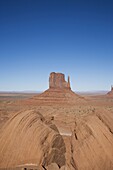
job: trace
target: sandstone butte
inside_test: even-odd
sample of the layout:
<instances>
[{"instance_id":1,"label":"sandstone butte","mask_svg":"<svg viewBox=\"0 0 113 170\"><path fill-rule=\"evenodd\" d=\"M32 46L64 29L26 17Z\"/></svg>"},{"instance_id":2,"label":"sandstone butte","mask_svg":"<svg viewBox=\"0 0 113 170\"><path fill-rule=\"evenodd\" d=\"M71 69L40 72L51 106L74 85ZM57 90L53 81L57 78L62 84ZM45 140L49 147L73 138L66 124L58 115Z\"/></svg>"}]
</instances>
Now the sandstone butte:
<instances>
[{"instance_id":1,"label":"sandstone butte","mask_svg":"<svg viewBox=\"0 0 113 170\"><path fill-rule=\"evenodd\" d=\"M39 95L37 95L32 98L33 102L48 103L56 103L61 104L66 103L66 104L70 103L70 104L76 101L76 103L82 101L80 102L85 102L85 99L82 97L76 94L71 90L70 82L70 78L68 75L68 81L65 80L65 75L61 73L57 73L54 72L50 73L49 82L49 89L48 89L41 94Z\"/></svg>"},{"instance_id":2,"label":"sandstone butte","mask_svg":"<svg viewBox=\"0 0 113 170\"><path fill-rule=\"evenodd\" d=\"M49 80L49 89L40 95L32 98L32 102L36 98L39 103L34 107L28 109L24 108L13 115L6 123L2 128L0 132L0 166L1 170L11 170L11 168L14 170L113 170L113 112L103 107L96 107L90 106L87 102L83 106L80 102L80 106L78 110L78 103L75 102L78 100L78 97L81 101L81 97L72 92L70 85L70 81L68 77L68 82L66 82L63 74L55 73L51 73ZM64 100L65 102L74 100L73 106L65 106L63 104L59 107L54 104L56 98L57 102ZM54 100L51 106L44 105L40 107L40 103L48 100L50 101ZM53 117L49 118L49 113ZM59 96L60 100L57 100ZM82 114L78 113L82 112Z\"/></svg>"}]
</instances>

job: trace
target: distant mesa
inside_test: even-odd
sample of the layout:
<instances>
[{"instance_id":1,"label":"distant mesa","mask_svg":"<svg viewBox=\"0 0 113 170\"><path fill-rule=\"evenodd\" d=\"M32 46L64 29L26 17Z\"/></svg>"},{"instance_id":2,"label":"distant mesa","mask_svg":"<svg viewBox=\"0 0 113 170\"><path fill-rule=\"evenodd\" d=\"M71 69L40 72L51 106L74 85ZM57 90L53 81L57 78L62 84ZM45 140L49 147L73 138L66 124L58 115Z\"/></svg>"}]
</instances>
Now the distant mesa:
<instances>
[{"instance_id":1,"label":"distant mesa","mask_svg":"<svg viewBox=\"0 0 113 170\"><path fill-rule=\"evenodd\" d=\"M107 94L110 96L113 96L113 84L111 87L111 92L110 90Z\"/></svg>"},{"instance_id":2,"label":"distant mesa","mask_svg":"<svg viewBox=\"0 0 113 170\"><path fill-rule=\"evenodd\" d=\"M71 90L70 82L70 78L68 75L68 79L66 82L65 77L66 76L62 73L59 73L51 72L49 78L49 89L48 89L41 94L39 95L37 95L32 98L33 102L35 101L40 103L44 103L44 102L52 104L50 103L71 103L79 101L84 100L84 98L78 95Z\"/></svg>"}]
</instances>

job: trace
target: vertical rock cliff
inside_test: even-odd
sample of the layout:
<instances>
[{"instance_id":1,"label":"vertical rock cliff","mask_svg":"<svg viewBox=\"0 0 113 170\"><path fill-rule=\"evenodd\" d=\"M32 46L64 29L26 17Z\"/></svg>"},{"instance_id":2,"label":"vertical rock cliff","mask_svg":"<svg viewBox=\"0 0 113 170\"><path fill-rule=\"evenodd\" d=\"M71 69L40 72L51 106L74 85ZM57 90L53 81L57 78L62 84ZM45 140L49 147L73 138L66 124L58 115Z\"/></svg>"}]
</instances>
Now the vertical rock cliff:
<instances>
[{"instance_id":1,"label":"vertical rock cliff","mask_svg":"<svg viewBox=\"0 0 113 170\"><path fill-rule=\"evenodd\" d=\"M49 88L62 88L71 89L70 84L70 79L68 75L68 81L69 82L65 81L65 75L61 73L57 73L54 72L50 73L49 82Z\"/></svg>"}]
</instances>

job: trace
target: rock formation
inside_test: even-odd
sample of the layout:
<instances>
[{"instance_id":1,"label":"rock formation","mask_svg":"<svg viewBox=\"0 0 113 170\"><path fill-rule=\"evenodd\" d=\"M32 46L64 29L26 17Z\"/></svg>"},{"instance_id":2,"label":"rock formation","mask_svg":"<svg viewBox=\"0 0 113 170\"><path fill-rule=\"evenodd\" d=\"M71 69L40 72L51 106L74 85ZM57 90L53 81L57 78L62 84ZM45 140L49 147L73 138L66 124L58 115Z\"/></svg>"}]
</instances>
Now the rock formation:
<instances>
[{"instance_id":1,"label":"rock formation","mask_svg":"<svg viewBox=\"0 0 113 170\"><path fill-rule=\"evenodd\" d=\"M35 110L28 110L19 112L12 117L6 124L2 130L0 134L0 169L3 170L21 170L83 170L113 170L113 112L97 107L94 112L85 115L77 116L71 112L67 114L68 118L66 122L65 115L65 109L63 114L61 111L59 119L64 126L60 126L59 121L52 121ZM67 128L71 128L71 135L67 133ZM72 105L68 110L73 110ZM59 114L59 109L58 109L56 114ZM64 134L60 131L63 130ZM70 116L72 118L69 120ZM12 169L9 168L12 167Z\"/></svg>"},{"instance_id":2,"label":"rock formation","mask_svg":"<svg viewBox=\"0 0 113 170\"><path fill-rule=\"evenodd\" d=\"M84 98L82 97L81 97L73 92L71 89L70 82L70 78L68 75L68 81L65 81L65 75L61 73L57 73L53 72L51 74L50 72L49 81L49 89L48 89L41 94L39 95L37 95L32 98L33 102L35 102L35 101L40 103L44 103L45 101L46 105L48 102L49 104L52 103L60 103L58 104L67 103L71 103L79 101L79 102L82 101L86 101L82 99Z\"/></svg>"},{"instance_id":3,"label":"rock formation","mask_svg":"<svg viewBox=\"0 0 113 170\"><path fill-rule=\"evenodd\" d=\"M44 168L49 166L53 163L55 163L59 168L65 165L65 150L66 152L65 144L61 135L60 135L56 126L50 122L47 122L43 116L40 113L33 110L25 110L27 111L17 113L17 114L8 121L5 129L3 134L0 134L0 168L21 167L25 167L29 165L33 165L38 167L39 170L44 170Z\"/></svg>"},{"instance_id":4,"label":"rock formation","mask_svg":"<svg viewBox=\"0 0 113 170\"><path fill-rule=\"evenodd\" d=\"M101 109L96 112L96 114L90 115L88 116L84 119L80 118L78 123L77 121L76 124L75 130L72 136L72 147L71 153L72 151L72 157L73 165L75 168L75 170L77 166L77 170L94 170L92 169L99 170L112 170L113 168L113 114L104 110Z\"/></svg>"},{"instance_id":5,"label":"rock formation","mask_svg":"<svg viewBox=\"0 0 113 170\"><path fill-rule=\"evenodd\" d=\"M109 97L110 96L113 96L113 86L111 86L111 91L108 92Z\"/></svg>"},{"instance_id":6,"label":"rock formation","mask_svg":"<svg viewBox=\"0 0 113 170\"><path fill-rule=\"evenodd\" d=\"M50 72L49 83L49 88L58 88L65 89L63 88L67 89L71 89L70 86L70 78L68 75L68 82L65 81L65 75L61 73L57 73L53 72L51 74Z\"/></svg>"}]
</instances>

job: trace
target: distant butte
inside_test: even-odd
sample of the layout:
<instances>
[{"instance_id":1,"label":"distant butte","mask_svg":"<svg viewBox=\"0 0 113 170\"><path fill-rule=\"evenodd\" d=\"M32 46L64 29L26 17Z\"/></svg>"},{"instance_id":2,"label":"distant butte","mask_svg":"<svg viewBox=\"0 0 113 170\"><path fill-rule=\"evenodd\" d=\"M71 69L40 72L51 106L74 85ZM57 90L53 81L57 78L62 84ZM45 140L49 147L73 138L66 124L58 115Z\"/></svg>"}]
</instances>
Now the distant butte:
<instances>
[{"instance_id":1,"label":"distant butte","mask_svg":"<svg viewBox=\"0 0 113 170\"><path fill-rule=\"evenodd\" d=\"M109 96L113 96L113 86L111 86L111 91L110 91L107 93Z\"/></svg>"},{"instance_id":2,"label":"distant butte","mask_svg":"<svg viewBox=\"0 0 113 170\"><path fill-rule=\"evenodd\" d=\"M49 83L49 88L54 88L67 89L71 89L70 84L70 78L68 75L68 82L65 81L65 75L61 73L57 73L53 72L51 74L50 72Z\"/></svg>"},{"instance_id":3,"label":"distant butte","mask_svg":"<svg viewBox=\"0 0 113 170\"><path fill-rule=\"evenodd\" d=\"M70 78L68 75L68 81L65 80L65 75L62 73L58 73L52 72L51 74L50 72L49 81L49 89L48 89L41 94L39 95L37 95L32 98L33 102L35 101L40 103L44 103L44 102L52 104L50 103L60 103L58 104L66 103L70 103L77 102L84 101L86 100L82 97L76 94L71 90L70 82Z\"/></svg>"}]
</instances>

